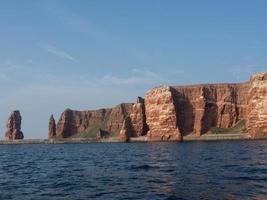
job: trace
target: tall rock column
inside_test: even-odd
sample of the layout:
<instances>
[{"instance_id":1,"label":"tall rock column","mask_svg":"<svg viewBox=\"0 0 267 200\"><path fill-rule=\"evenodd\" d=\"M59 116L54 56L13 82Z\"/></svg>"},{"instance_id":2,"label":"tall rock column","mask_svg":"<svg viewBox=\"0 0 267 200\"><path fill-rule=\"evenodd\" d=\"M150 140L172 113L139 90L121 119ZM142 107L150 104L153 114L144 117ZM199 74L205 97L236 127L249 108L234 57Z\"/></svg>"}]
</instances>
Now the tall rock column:
<instances>
[{"instance_id":1,"label":"tall rock column","mask_svg":"<svg viewBox=\"0 0 267 200\"><path fill-rule=\"evenodd\" d=\"M131 120L130 117L126 117L126 119L124 121L121 129L119 135L120 140L126 142L130 140L131 134L133 129L132 128Z\"/></svg>"},{"instance_id":2,"label":"tall rock column","mask_svg":"<svg viewBox=\"0 0 267 200\"><path fill-rule=\"evenodd\" d=\"M13 111L10 115L8 119L7 124L6 123L7 130L5 134L5 139L8 140L23 139L24 137L24 136L21 130L21 122L22 118L19 111Z\"/></svg>"},{"instance_id":3,"label":"tall rock column","mask_svg":"<svg viewBox=\"0 0 267 200\"><path fill-rule=\"evenodd\" d=\"M49 120L48 135L48 139L51 139L56 137L56 123L54 118L52 114Z\"/></svg>"},{"instance_id":4,"label":"tall rock column","mask_svg":"<svg viewBox=\"0 0 267 200\"><path fill-rule=\"evenodd\" d=\"M152 140L177 140L177 141L181 140L181 135L178 128L177 123L176 111L173 93L173 88L166 86L155 88L147 92L145 97L146 119L147 124L149 128L148 134L148 138Z\"/></svg>"},{"instance_id":5,"label":"tall rock column","mask_svg":"<svg viewBox=\"0 0 267 200\"><path fill-rule=\"evenodd\" d=\"M132 110L130 114L130 116L132 127L132 132L131 136L134 137L138 137L146 134L148 130L147 124L146 123L145 108L144 99L140 97L138 97L136 102L133 106Z\"/></svg>"},{"instance_id":6,"label":"tall rock column","mask_svg":"<svg viewBox=\"0 0 267 200\"><path fill-rule=\"evenodd\" d=\"M253 75L251 78L250 85L250 89L248 95L248 112L247 125L247 129L251 137L254 138L267 137L267 73L260 73Z\"/></svg>"}]
</instances>

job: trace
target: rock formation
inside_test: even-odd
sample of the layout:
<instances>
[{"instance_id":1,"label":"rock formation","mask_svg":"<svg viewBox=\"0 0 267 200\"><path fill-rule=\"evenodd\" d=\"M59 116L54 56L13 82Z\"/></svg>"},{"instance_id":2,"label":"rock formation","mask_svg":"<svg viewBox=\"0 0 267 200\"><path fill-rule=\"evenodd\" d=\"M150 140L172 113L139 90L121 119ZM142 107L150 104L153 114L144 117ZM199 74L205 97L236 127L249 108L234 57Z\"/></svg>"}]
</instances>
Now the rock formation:
<instances>
[{"instance_id":1,"label":"rock formation","mask_svg":"<svg viewBox=\"0 0 267 200\"><path fill-rule=\"evenodd\" d=\"M246 118L246 96L248 89L248 83L242 84L205 84L201 85L185 86L175 87L175 91L174 94L177 107L177 113L178 125L180 132L184 135L194 133L199 136L209 131L211 127L225 128L229 128L233 126L240 120Z\"/></svg>"},{"instance_id":2,"label":"rock formation","mask_svg":"<svg viewBox=\"0 0 267 200\"><path fill-rule=\"evenodd\" d=\"M248 108L247 127L248 131L250 134L252 138L256 138L267 137L267 73L260 73L251 77L250 84L250 88L248 92Z\"/></svg>"},{"instance_id":3,"label":"rock formation","mask_svg":"<svg viewBox=\"0 0 267 200\"><path fill-rule=\"evenodd\" d=\"M48 139L51 139L56 137L56 123L54 118L52 114L49 120L48 135Z\"/></svg>"},{"instance_id":4,"label":"rock formation","mask_svg":"<svg viewBox=\"0 0 267 200\"><path fill-rule=\"evenodd\" d=\"M174 92L175 92L173 88L168 86L162 86L164 87L155 88L147 92L145 97L146 119L149 128L148 135L149 139L164 140L181 140L181 134L178 128L176 110L176 103L174 97Z\"/></svg>"},{"instance_id":5,"label":"rock formation","mask_svg":"<svg viewBox=\"0 0 267 200\"><path fill-rule=\"evenodd\" d=\"M127 134L131 136L129 137L138 137L146 134L148 130L148 125L147 127L146 121L145 106L144 99L140 97L138 97L136 102L137 103L133 104L131 112L129 117L128 123L130 123L131 131L132 132Z\"/></svg>"},{"instance_id":6,"label":"rock formation","mask_svg":"<svg viewBox=\"0 0 267 200\"><path fill-rule=\"evenodd\" d=\"M73 137L117 137L124 141L128 141L132 137L137 137L147 135L148 140L173 140L177 141L182 140L182 137L189 134L195 134L197 137L210 132L211 128L226 129L232 128L240 121L245 122L245 129L252 138L267 137L267 72L254 75L249 82L234 84L206 84L186 86L163 86L151 89L146 94L144 99L138 96L136 104L121 104L112 108L89 111L75 111L68 109L63 112L57 125L56 134L57 138Z\"/></svg>"},{"instance_id":7,"label":"rock formation","mask_svg":"<svg viewBox=\"0 0 267 200\"><path fill-rule=\"evenodd\" d=\"M22 119L19 111L13 111L10 115L9 117L6 125L7 129L5 136L5 139L8 140L23 139L24 137L24 136L21 130L21 121Z\"/></svg>"},{"instance_id":8,"label":"rock formation","mask_svg":"<svg viewBox=\"0 0 267 200\"><path fill-rule=\"evenodd\" d=\"M100 129L104 131L108 132L110 137L114 136L118 137L124 121L126 117L131 113L133 104L121 104L112 108L104 109L89 111L74 111L70 109L67 109L62 113L58 123L56 132L57 138L63 138L75 136L76 137L96 137Z\"/></svg>"},{"instance_id":9,"label":"rock formation","mask_svg":"<svg viewBox=\"0 0 267 200\"><path fill-rule=\"evenodd\" d=\"M120 134L119 136L121 141L125 141L126 142L130 140L132 131L133 130L131 122L131 118L130 117L126 117L126 118L123 123L123 125L121 129Z\"/></svg>"}]
</instances>

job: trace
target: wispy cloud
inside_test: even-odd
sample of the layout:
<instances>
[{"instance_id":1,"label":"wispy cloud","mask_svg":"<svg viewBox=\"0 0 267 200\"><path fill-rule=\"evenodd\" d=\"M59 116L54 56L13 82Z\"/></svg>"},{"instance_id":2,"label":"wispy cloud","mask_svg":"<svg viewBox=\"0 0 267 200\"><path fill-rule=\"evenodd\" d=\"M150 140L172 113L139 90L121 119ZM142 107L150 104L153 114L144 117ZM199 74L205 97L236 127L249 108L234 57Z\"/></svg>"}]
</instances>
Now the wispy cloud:
<instances>
[{"instance_id":1,"label":"wispy cloud","mask_svg":"<svg viewBox=\"0 0 267 200\"><path fill-rule=\"evenodd\" d=\"M43 47L45 48L45 50L50 53L60 58L66 59L72 61L76 61L76 58L75 58L71 55L65 51L57 48L57 47L51 45L47 45Z\"/></svg>"},{"instance_id":2,"label":"wispy cloud","mask_svg":"<svg viewBox=\"0 0 267 200\"><path fill-rule=\"evenodd\" d=\"M140 77L132 76L124 78L119 77L110 75L106 75L103 77L103 81L109 83L117 85L129 85L144 84L148 84L149 82L150 81L142 77Z\"/></svg>"},{"instance_id":3,"label":"wispy cloud","mask_svg":"<svg viewBox=\"0 0 267 200\"><path fill-rule=\"evenodd\" d=\"M8 59L4 61L4 65L5 65L7 69L14 70L22 70L26 68L26 66L19 64L13 62L12 60Z\"/></svg>"},{"instance_id":4,"label":"wispy cloud","mask_svg":"<svg viewBox=\"0 0 267 200\"><path fill-rule=\"evenodd\" d=\"M249 77L253 74L260 71L266 71L267 69L267 63L265 62L259 62L255 63L247 64L248 63L233 66L228 70L232 75L235 79L236 81L241 82L239 81L244 81L248 80Z\"/></svg>"},{"instance_id":5,"label":"wispy cloud","mask_svg":"<svg viewBox=\"0 0 267 200\"><path fill-rule=\"evenodd\" d=\"M105 75L102 79L103 82L111 84L123 86L138 85L146 85L161 84L166 82L167 81L158 74L149 70L140 69L136 68L134 68L130 70L130 75L125 77L110 75Z\"/></svg>"}]
</instances>

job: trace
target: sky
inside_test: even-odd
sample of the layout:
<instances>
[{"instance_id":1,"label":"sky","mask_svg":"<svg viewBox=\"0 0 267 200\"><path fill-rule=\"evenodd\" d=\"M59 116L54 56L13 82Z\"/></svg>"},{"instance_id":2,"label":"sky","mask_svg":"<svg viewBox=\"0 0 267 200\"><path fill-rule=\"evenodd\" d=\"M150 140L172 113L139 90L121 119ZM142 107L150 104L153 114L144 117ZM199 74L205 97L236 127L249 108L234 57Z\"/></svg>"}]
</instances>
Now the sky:
<instances>
[{"instance_id":1,"label":"sky","mask_svg":"<svg viewBox=\"0 0 267 200\"><path fill-rule=\"evenodd\" d=\"M57 121L62 112L67 108L78 110L87 110L113 106L123 102L135 102L136 96L144 96L146 91L150 88L161 85L183 85L200 83L233 82L241 82L249 80L251 74L267 70L267 0L223 0L219 1L207 0L198 1L194 0L87 0L0 0L0 138L4 139L6 121L11 111L20 110L22 117L22 130L26 138L47 138L48 126L48 119L53 113Z\"/></svg>"}]
</instances>

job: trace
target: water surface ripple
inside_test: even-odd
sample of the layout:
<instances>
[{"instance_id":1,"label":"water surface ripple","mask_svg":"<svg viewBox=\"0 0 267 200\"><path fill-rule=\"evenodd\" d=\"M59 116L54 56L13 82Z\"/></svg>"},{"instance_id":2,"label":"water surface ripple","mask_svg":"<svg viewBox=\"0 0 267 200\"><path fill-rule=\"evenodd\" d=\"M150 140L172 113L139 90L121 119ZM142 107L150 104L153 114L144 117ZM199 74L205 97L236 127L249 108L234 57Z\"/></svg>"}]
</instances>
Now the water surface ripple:
<instances>
[{"instance_id":1,"label":"water surface ripple","mask_svg":"<svg viewBox=\"0 0 267 200\"><path fill-rule=\"evenodd\" d=\"M73 199L174 199L267 199L267 141L230 141L228 142L199 142L177 143L127 143L105 144L72 144L50 145L0 145L0 199L20 199L27 200L31 199L35 200Z\"/></svg>"}]
</instances>

